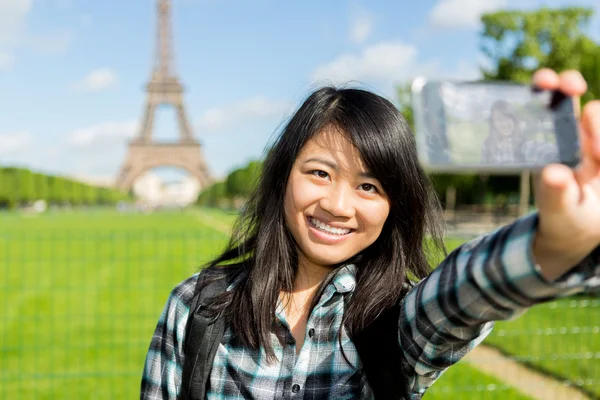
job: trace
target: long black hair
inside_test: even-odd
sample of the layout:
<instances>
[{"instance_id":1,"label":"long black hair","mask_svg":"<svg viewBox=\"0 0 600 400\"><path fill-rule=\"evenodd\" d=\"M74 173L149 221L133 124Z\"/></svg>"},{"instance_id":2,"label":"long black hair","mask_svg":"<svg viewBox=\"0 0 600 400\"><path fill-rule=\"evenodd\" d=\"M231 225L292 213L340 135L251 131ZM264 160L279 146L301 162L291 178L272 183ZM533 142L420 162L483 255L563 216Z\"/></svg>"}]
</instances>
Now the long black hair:
<instances>
[{"instance_id":1,"label":"long black hair","mask_svg":"<svg viewBox=\"0 0 600 400\"><path fill-rule=\"evenodd\" d=\"M390 201L390 212L379 237L372 245L342 264L356 264L356 286L343 317L344 325L352 336L366 327L384 310L398 303L408 290L407 285L426 276L431 270L426 256L445 254L442 236L442 220L439 213L439 202L432 189L427 176L418 162L414 137L405 119L391 102L375 94L361 89L325 87L313 92L293 115L266 156L262 172L255 189L236 224L229 244L225 251L207 266L211 268L240 261L243 266L235 281L233 289L219 296L213 303L213 310L224 311L235 333L244 345L254 348L263 347L269 360L275 358L269 335L274 332L276 307L281 293L291 293L298 262L298 248L286 224L283 205L288 178L294 162L304 145L318 133L329 127L335 127L356 147L369 170L380 182ZM339 266L334 267L325 282L332 277Z\"/></svg>"},{"instance_id":2,"label":"long black hair","mask_svg":"<svg viewBox=\"0 0 600 400\"><path fill-rule=\"evenodd\" d=\"M513 124L513 130L510 135L511 143L511 154L514 161L521 162L525 161L523 151L524 140L521 131L519 118L508 102L504 100L497 100L492 105L489 118L489 134L484 141L482 153L484 162L496 163L497 162L507 162L502 158L497 158L498 154L497 147L503 138L494 122L494 115L498 114L507 119L511 120Z\"/></svg>"}]
</instances>

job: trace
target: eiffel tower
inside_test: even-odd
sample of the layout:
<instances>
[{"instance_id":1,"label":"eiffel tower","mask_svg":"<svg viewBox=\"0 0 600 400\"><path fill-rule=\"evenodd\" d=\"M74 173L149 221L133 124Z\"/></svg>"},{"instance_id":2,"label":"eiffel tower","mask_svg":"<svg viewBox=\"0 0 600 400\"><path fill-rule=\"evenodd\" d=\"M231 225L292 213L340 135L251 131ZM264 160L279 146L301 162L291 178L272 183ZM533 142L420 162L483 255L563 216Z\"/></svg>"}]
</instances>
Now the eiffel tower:
<instances>
[{"instance_id":1,"label":"eiffel tower","mask_svg":"<svg viewBox=\"0 0 600 400\"><path fill-rule=\"evenodd\" d=\"M156 56L155 62L150 80L146 87L146 103L140 131L138 135L129 143L128 154L117 179L116 186L123 191L130 191L137 178L150 169L160 166L172 166L182 168L198 179L201 188L205 187L211 182L210 174L201 149L201 145L194 137L185 111L183 99L183 88L174 71L171 20L171 0L158 0L157 5L158 22ZM153 141L152 136L156 110L160 105L170 105L176 109L179 132L179 141L171 143L158 143Z\"/></svg>"}]
</instances>

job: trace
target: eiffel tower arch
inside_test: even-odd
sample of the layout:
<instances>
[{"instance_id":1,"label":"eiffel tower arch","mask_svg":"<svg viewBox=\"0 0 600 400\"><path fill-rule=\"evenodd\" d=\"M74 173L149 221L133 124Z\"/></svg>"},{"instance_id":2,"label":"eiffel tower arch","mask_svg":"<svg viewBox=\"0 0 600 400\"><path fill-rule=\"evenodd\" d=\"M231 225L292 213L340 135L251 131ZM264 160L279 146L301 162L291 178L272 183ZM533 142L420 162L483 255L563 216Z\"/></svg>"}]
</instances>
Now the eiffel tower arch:
<instances>
[{"instance_id":1,"label":"eiffel tower arch","mask_svg":"<svg viewBox=\"0 0 600 400\"><path fill-rule=\"evenodd\" d=\"M201 188L206 187L211 181L210 173L202 151L202 145L194 137L187 116L183 99L183 87L174 71L171 20L171 0L158 0L157 5L158 27L157 32L156 55L151 77L146 87L146 101L139 134L128 144L128 153L117 178L116 186L123 191L131 190L136 179L149 170L161 166L171 166L180 168L187 171L198 180ZM156 111L158 107L164 105L172 106L176 111L179 133L178 141L173 143L159 143L154 141L152 137Z\"/></svg>"}]
</instances>

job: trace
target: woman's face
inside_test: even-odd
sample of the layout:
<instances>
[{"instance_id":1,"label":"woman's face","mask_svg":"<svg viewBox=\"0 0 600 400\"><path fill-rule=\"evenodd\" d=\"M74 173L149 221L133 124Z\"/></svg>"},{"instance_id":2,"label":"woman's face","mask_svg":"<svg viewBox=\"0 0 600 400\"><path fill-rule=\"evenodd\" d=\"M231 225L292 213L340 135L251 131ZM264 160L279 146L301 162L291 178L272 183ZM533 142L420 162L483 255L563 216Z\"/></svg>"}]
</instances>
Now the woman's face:
<instances>
[{"instance_id":1,"label":"woman's face","mask_svg":"<svg viewBox=\"0 0 600 400\"><path fill-rule=\"evenodd\" d=\"M333 128L329 128L318 134L306 144L295 161L289 176L284 203L286 223L299 246L301 262L308 262L320 266L328 266L346 261L369 246L379 237L390 210L390 203L379 181L374 178L366 168L356 148L337 131Z\"/></svg>"},{"instance_id":2,"label":"woman's face","mask_svg":"<svg viewBox=\"0 0 600 400\"><path fill-rule=\"evenodd\" d=\"M515 129L515 122L511 117L504 114L498 111L494 111L492 114L492 122L500 136L505 137L512 135Z\"/></svg>"}]
</instances>

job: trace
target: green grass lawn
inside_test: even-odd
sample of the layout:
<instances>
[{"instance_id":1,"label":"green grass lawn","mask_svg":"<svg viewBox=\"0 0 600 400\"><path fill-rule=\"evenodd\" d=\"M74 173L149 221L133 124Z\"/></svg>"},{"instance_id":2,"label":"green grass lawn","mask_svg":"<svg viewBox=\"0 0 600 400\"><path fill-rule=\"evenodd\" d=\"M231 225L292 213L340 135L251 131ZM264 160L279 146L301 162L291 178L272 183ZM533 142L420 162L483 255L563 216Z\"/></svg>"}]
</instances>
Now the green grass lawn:
<instances>
[{"instance_id":1,"label":"green grass lawn","mask_svg":"<svg viewBox=\"0 0 600 400\"><path fill-rule=\"evenodd\" d=\"M556 377L560 380L567 380L593 396L600 397L600 298L576 296L537 305L528 310L525 314L511 321L498 321L493 331L483 343L493 346L517 360ZM448 249L452 249L461 244L460 240L447 240Z\"/></svg>"},{"instance_id":2,"label":"green grass lawn","mask_svg":"<svg viewBox=\"0 0 600 400\"><path fill-rule=\"evenodd\" d=\"M98 212L87 215L72 214L32 217L0 216L0 344L2 351L0 362L0 399L15 399L134 398L138 395L141 372L146 351L159 315L171 289L219 251L226 243L227 235L210 227L219 221L223 224L231 222L228 216L212 215L213 219L203 218L203 213L185 213L173 212L150 215L119 215L109 212Z\"/></svg>"},{"instance_id":3,"label":"green grass lawn","mask_svg":"<svg viewBox=\"0 0 600 400\"><path fill-rule=\"evenodd\" d=\"M423 397L424 400L444 400L448 399L457 400L486 399L502 400L506 399L517 400L526 400L531 398L523 394L514 388L509 386L502 382L479 371L465 362L462 361L457 364L446 371L426 393Z\"/></svg>"},{"instance_id":4,"label":"green grass lawn","mask_svg":"<svg viewBox=\"0 0 600 400\"><path fill-rule=\"evenodd\" d=\"M141 372L144 359L153 330L170 291L177 283L189 276L221 250L227 241L227 231L236 215L217 210L199 209L187 212L165 212L147 215L94 210L86 212L52 213L41 216L0 215L0 350L0 399L134 398L138 396ZM428 392L426 399L447 398L525 398L496 380L479 372L466 364L460 363L448 371ZM509 340L498 340L505 350L515 352L529 350L528 355L549 355L543 348L586 354L596 348L591 334L544 336L549 340L535 351L531 339L537 343L537 335L513 349L508 347ZM506 326L505 331L520 331L539 326L541 318L554 326L563 326L563 321L580 326L591 326L590 309L558 308L555 314L543 314L524 324L537 310ZM565 376L598 376L598 359L582 360L579 365L590 364L579 372ZM557 316L580 312L583 320L560 319L555 323ZM578 347L571 348L566 342L576 340Z\"/></svg>"},{"instance_id":5,"label":"green grass lawn","mask_svg":"<svg viewBox=\"0 0 600 400\"><path fill-rule=\"evenodd\" d=\"M497 322L494 330L484 343L494 346L518 360L562 379L568 380L600 399L600 298L575 297L537 306L531 309L524 315L512 321L503 321Z\"/></svg>"}]
</instances>

